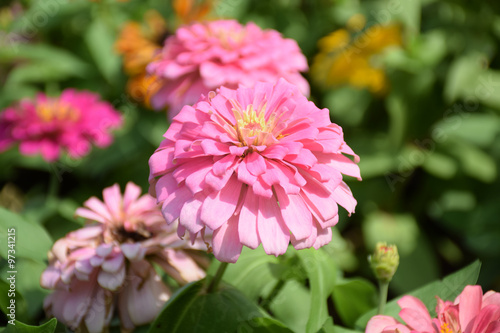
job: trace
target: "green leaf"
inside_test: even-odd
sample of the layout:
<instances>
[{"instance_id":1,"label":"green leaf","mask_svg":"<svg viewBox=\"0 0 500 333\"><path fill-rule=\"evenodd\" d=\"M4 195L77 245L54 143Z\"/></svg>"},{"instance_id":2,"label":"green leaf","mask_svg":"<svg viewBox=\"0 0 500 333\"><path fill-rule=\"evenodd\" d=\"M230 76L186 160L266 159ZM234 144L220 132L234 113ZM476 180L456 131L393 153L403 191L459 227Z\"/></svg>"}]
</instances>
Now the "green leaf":
<instances>
[{"instance_id":1,"label":"green leaf","mask_svg":"<svg viewBox=\"0 0 500 333\"><path fill-rule=\"evenodd\" d=\"M450 116L446 116L444 120L435 125L434 133L438 133L439 137L435 136L434 139L437 141L447 139L460 139L469 143L482 147L486 147L491 145L500 131L500 118L494 114L475 114L467 113L463 108L449 109L457 114Z\"/></svg>"},{"instance_id":2,"label":"green leaf","mask_svg":"<svg viewBox=\"0 0 500 333\"><path fill-rule=\"evenodd\" d=\"M458 168L457 163L455 160L445 155L433 152L427 155L422 166L426 171L435 176L445 179L450 179L455 175Z\"/></svg>"},{"instance_id":3,"label":"green leaf","mask_svg":"<svg viewBox=\"0 0 500 333\"><path fill-rule=\"evenodd\" d=\"M388 113L390 122L389 127L389 140L394 148L399 148L402 143L405 131L406 125L406 120L408 112L409 112L408 107L403 96L394 93L390 94L386 100L386 106Z\"/></svg>"},{"instance_id":4,"label":"green leaf","mask_svg":"<svg viewBox=\"0 0 500 333\"><path fill-rule=\"evenodd\" d=\"M306 332L312 332L316 333L323 325L328 316L327 300L334 286L337 273L337 269L334 261L328 255L325 251L311 248L297 251L297 254L308 277L311 294L311 305L309 313L309 319L306 328Z\"/></svg>"},{"instance_id":5,"label":"green leaf","mask_svg":"<svg viewBox=\"0 0 500 333\"><path fill-rule=\"evenodd\" d=\"M345 325L353 328L357 318L377 305L377 291L374 285L369 281L359 278L345 280L335 285L332 294L336 310Z\"/></svg>"},{"instance_id":6,"label":"green leaf","mask_svg":"<svg viewBox=\"0 0 500 333\"><path fill-rule=\"evenodd\" d=\"M449 275L441 281L434 281L408 294L420 299L425 305L431 314L431 316L435 314L436 296L444 300L453 301L463 290L468 285L474 285L477 281L481 265L480 261L478 260L462 269ZM401 310L397 303L398 298L387 303L384 314L399 319L398 313ZM372 309L357 320L355 324L357 329L364 329L370 318L377 314L377 309Z\"/></svg>"},{"instance_id":7,"label":"green leaf","mask_svg":"<svg viewBox=\"0 0 500 333\"><path fill-rule=\"evenodd\" d=\"M22 257L32 259L36 261L44 261L47 257L47 253L50 249L52 245L52 240L44 228L37 224L27 222L19 215L0 207L0 236L2 240L8 240L8 230L15 229L15 252L14 256L17 258ZM5 258L7 258L9 248L3 245L0 249L0 255Z\"/></svg>"},{"instance_id":8,"label":"green leaf","mask_svg":"<svg viewBox=\"0 0 500 333\"><path fill-rule=\"evenodd\" d=\"M288 328L278 321L274 319L270 318L259 317L257 318L253 318L249 320L242 323L239 327L238 333L239 332L266 333L293 333L293 331Z\"/></svg>"},{"instance_id":9,"label":"green leaf","mask_svg":"<svg viewBox=\"0 0 500 333\"><path fill-rule=\"evenodd\" d=\"M2 332L7 333L54 333L57 325L57 321L56 318L52 318L52 319L43 324L39 326L32 326L24 324L16 320L14 325L8 324L6 329Z\"/></svg>"},{"instance_id":10,"label":"green leaf","mask_svg":"<svg viewBox=\"0 0 500 333\"><path fill-rule=\"evenodd\" d=\"M108 20L101 18L93 21L89 26L85 33L85 41L98 69L107 81L111 83L115 81L120 70L120 59L113 49L113 45L116 38L114 33L109 26L104 23Z\"/></svg>"},{"instance_id":11,"label":"green leaf","mask_svg":"<svg viewBox=\"0 0 500 333\"><path fill-rule=\"evenodd\" d=\"M273 268L277 268L278 260L276 257L266 254L262 247L253 250L245 247L240 257L237 262L228 266L222 279L229 283L245 294L250 300L256 300L260 297L266 295L278 281L278 277L273 274Z\"/></svg>"},{"instance_id":12,"label":"green leaf","mask_svg":"<svg viewBox=\"0 0 500 333\"><path fill-rule=\"evenodd\" d=\"M311 303L311 292L302 284L295 280L288 280L274 299L270 305L270 309L275 317L280 320L294 331L297 332L305 332L309 316L309 311Z\"/></svg>"},{"instance_id":13,"label":"green leaf","mask_svg":"<svg viewBox=\"0 0 500 333\"><path fill-rule=\"evenodd\" d=\"M455 60L448 71L446 82L444 89L444 97L448 102L452 102L461 97L469 90L472 82L477 82L478 74L481 70L481 61L483 57L481 54L476 53L472 54L468 54Z\"/></svg>"},{"instance_id":14,"label":"green leaf","mask_svg":"<svg viewBox=\"0 0 500 333\"><path fill-rule=\"evenodd\" d=\"M209 333L228 332L235 332L249 325L248 321L264 316L260 309L254 304L249 301L242 293L232 287L226 285L221 287L217 292L207 294L204 289L205 280L201 280L187 285L178 291L167 303L162 311L151 326L149 333L162 332L172 333L201 332Z\"/></svg>"},{"instance_id":15,"label":"green leaf","mask_svg":"<svg viewBox=\"0 0 500 333\"><path fill-rule=\"evenodd\" d=\"M409 214L390 214L383 212L375 211L367 216L363 223L362 228L366 246L371 249L375 247L376 243L380 241L384 241L390 244L394 244L398 246L398 250L401 255L404 255L412 252L417 245L417 240L419 233L419 229L414 217Z\"/></svg>"},{"instance_id":16,"label":"green leaf","mask_svg":"<svg viewBox=\"0 0 500 333\"><path fill-rule=\"evenodd\" d=\"M395 157L387 152L379 152L372 155L364 155L358 164L361 171L361 175L364 180L382 175L390 171L396 163Z\"/></svg>"},{"instance_id":17,"label":"green leaf","mask_svg":"<svg viewBox=\"0 0 500 333\"><path fill-rule=\"evenodd\" d=\"M497 167L493 158L476 146L465 142L462 140L457 139L455 140L450 140L447 144L449 151L459 159L462 165L463 171L470 176L486 183L491 183L497 178Z\"/></svg>"}]
</instances>

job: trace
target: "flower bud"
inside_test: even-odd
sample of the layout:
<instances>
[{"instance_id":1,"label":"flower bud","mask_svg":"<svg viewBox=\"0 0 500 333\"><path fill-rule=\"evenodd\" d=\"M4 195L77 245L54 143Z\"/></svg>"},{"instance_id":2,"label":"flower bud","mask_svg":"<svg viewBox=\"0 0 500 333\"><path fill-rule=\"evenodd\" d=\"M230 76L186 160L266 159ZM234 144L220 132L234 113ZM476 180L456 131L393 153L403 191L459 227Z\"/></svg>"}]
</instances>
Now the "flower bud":
<instances>
[{"instance_id":1,"label":"flower bud","mask_svg":"<svg viewBox=\"0 0 500 333\"><path fill-rule=\"evenodd\" d=\"M385 242L377 242L376 247L374 254L369 256L368 260L373 271L377 279L382 282L390 282L396 271L398 267L399 263L399 256L398 251L396 245L389 245Z\"/></svg>"}]
</instances>

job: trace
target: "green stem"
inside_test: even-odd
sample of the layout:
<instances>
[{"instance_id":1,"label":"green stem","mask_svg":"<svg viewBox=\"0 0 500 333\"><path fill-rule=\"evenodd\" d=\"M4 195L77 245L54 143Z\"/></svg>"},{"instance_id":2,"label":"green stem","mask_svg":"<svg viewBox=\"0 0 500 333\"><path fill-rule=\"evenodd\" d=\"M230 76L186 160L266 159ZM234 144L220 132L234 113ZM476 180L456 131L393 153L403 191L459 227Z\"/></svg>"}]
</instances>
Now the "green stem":
<instances>
[{"instance_id":1,"label":"green stem","mask_svg":"<svg viewBox=\"0 0 500 333\"><path fill-rule=\"evenodd\" d=\"M281 290L285 284L285 281L283 280L279 280L272 290L267 298L262 302L261 307L267 311L269 312L269 307L273 300Z\"/></svg>"},{"instance_id":2,"label":"green stem","mask_svg":"<svg viewBox=\"0 0 500 333\"><path fill-rule=\"evenodd\" d=\"M378 314L383 314L384 309L387 302L387 299L389 282L385 282L379 281L379 299Z\"/></svg>"},{"instance_id":3,"label":"green stem","mask_svg":"<svg viewBox=\"0 0 500 333\"><path fill-rule=\"evenodd\" d=\"M217 288L228 265L228 263L226 262L221 262L220 266L219 266L215 275L211 281L207 288L207 293L211 293L215 291Z\"/></svg>"},{"instance_id":4,"label":"green stem","mask_svg":"<svg viewBox=\"0 0 500 333\"><path fill-rule=\"evenodd\" d=\"M57 167L55 164L50 166L50 175L49 186L47 196L47 200L52 199L57 197L58 195L60 183L60 176L56 173L58 172Z\"/></svg>"}]
</instances>

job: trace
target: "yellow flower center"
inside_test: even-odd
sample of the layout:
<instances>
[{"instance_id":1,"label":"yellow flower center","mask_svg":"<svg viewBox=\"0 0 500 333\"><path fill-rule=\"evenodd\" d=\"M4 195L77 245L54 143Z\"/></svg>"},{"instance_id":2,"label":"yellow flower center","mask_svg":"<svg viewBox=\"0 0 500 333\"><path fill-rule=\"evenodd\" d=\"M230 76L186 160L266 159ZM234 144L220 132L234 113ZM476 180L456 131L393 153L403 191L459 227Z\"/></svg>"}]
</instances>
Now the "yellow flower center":
<instances>
[{"instance_id":1,"label":"yellow flower center","mask_svg":"<svg viewBox=\"0 0 500 333\"><path fill-rule=\"evenodd\" d=\"M39 117L42 121L47 122L55 120L68 120L74 122L78 120L80 116L79 112L72 107L66 103L55 101L48 101L50 102L43 103L37 106L36 111Z\"/></svg>"},{"instance_id":2,"label":"yellow flower center","mask_svg":"<svg viewBox=\"0 0 500 333\"><path fill-rule=\"evenodd\" d=\"M440 333L454 333L449 326L448 323L445 322L441 324Z\"/></svg>"}]
</instances>

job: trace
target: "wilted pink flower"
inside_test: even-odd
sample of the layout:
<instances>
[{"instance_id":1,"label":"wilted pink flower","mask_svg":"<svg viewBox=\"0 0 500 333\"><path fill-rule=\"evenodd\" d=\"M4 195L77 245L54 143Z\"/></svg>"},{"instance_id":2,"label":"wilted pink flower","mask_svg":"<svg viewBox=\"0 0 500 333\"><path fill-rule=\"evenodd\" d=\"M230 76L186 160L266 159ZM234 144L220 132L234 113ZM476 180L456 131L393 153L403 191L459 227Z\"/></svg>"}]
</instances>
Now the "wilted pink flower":
<instances>
[{"instance_id":1,"label":"wilted pink flower","mask_svg":"<svg viewBox=\"0 0 500 333\"><path fill-rule=\"evenodd\" d=\"M110 103L100 100L98 95L87 91L76 91L72 89L67 89L58 97L49 97L42 93L38 94L34 100L22 100L16 105L9 107L0 114L0 151L7 149L13 144L18 143L21 154L30 155L41 153L45 160L52 162L58 159L62 150L66 150L71 157L79 158L89 153L92 142L100 147L107 147L112 141L112 137L109 133L111 129L121 126L122 118L119 112L114 109Z\"/></svg>"},{"instance_id":2,"label":"wilted pink flower","mask_svg":"<svg viewBox=\"0 0 500 333\"><path fill-rule=\"evenodd\" d=\"M133 183L128 183L123 197L117 184L103 190L104 203L94 196L84 203L85 208L77 208L76 215L84 218L93 223L71 233L56 242L49 254L49 266L41 276L41 285L45 288L56 290L46 298L44 306L49 316L54 316L72 329L85 327L89 332L102 332L104 327L108 326L115 308L117 307L123 329L129 329L151 322L171 295L169 288L164 284L156 272L152 264L156 264L180 283L185 283L203 278L205 274L195 260L203 258L193 250L207 248L201 241L195 241L193 245L178 238L175 226L168 226L163 219L154 199L147 194L140 197L141 189Z\"/></svg>"},{"instance_id":3,"label":"wilted pink flower","mask_svg":"<svg viewBox=\"0 0 500 333\"><path fill-rule=\"evenodd\" d=\"M248 23L245 27L233 20L220 20L202 23L197 23L179 28L176 34L167 38L162 52L158 60L151 63L147 68L150 74L155 74L160 80L161 87L151 100L152 106L159 109L169 105L171 117L175 116L184 105L191 105L197 101L201 95L222 86L230 88L237 88L240 83L247 87L252 87L257 81L261 81L274 83L281 77L298 86L302 93L309 95L309 85L299 72L308 70L307 60L294 40L283 38L278 31L270 30L263 30L253 23Z\"/></svg>"},{"instance_id":4,"label":"wilted pink flower","mask_svg":"<svg viewBox=\"0 0 500 333\"><path fill-rule=\"evenodd\" d=\"M417 298L408 295L401 298L398 303L401 308L399 315L406 323L406 326L390 316L378 315L370 319L366 328L366 333L408 333L412 332L439 333L496 333L500 332L500 293L489 291L483 295L481 286L475 285L473 286L466 286L462 292L454 302L444 301L437 297L437 306L436 308L437 318L432 319L424 304Z\"/></svg>"},{"instance_id":5,"label":"wilted pink flower","mask_svg":"<svg viewBox=\"0 0 500 333\"><path fill-rule=\"evenodd\" d=\"M213 231L213 252L218 260L235 263L244 245L254 250L261 242L267 254L279 255L285 252L290 240L296 249L318 248L328 243L332 236L331 229L338 221L338 203L353 213L356 203L349 188L342 180L342 174L361 178L358 165L342 153L357 157L344 141L342 130L338 125L331 123L328 109L319 109L305 98L296 86L282 79L275 84L258 82L253 89L243 87L233 90L221 87L217 94L212 92L193 106L185 106L174 119L162 143L150 159L150 191L162 204L162 213L169 224L179 219L181 228L188 230L192 237L208 228Z\"/></svg>"}]
</instances>

